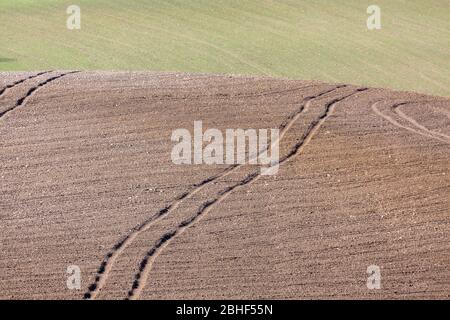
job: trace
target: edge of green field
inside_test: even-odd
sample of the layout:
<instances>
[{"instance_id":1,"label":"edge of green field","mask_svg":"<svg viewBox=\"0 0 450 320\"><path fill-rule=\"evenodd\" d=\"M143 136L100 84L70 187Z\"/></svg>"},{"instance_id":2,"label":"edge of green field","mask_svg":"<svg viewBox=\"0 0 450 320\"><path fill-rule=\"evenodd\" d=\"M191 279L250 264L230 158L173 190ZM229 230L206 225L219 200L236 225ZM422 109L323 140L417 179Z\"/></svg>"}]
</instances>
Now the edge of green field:
<instances>
[{"instance_id":1,"label":"edge of green field","mask_svg":"<svg viewBox=\"0 0 450 320\"><path fill-rule=\"evenodd\" d=\"M446 0L383 0L374 2L362 0L333 1L325 0L298 1L290 0L153 0L0 0L0 71L19 71L53 69L105 70L140 70L261 75L289 78L348 83L420 92L450 97L450 2ZM81 8L81 30L67 30L67 6L76 4ZM366 24L368 16L367 7L372 4L380 6L382 29L368 30Z\"/></svg>"}]
</instances>

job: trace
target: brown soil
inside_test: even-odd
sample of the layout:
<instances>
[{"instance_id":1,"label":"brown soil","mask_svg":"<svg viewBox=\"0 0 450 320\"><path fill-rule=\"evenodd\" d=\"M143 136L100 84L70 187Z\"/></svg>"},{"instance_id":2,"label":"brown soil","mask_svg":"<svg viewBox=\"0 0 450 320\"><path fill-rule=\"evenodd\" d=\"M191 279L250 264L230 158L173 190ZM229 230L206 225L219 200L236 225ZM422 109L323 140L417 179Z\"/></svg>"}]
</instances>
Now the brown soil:
<instances>
[{"instance_id":1,"label":"brown soil","mask_svg":"<svg viewBox=\"0 0 450 320\"><path fill-rule=\"evenodd\" d=\"M449 299L450 293L450 99L404 92L302 81L234 76L178 74L174 73L78 72L61 71L41 73L0 73L0 208L2 253L0 257L0 299L199 299L284 298L289 299L322 298L432 298ZM171 160L171 132L178 128L192 129L194 120L203 120L203 128L281 128L280 169L275 176L261 176L259 167L251 165L174 165ZM82 290L69 290L66 285L68 265L78 265L82 272ZM381 290L369 290L366 285L370 264L381 267Z\"/></svg>"}]
</instances>

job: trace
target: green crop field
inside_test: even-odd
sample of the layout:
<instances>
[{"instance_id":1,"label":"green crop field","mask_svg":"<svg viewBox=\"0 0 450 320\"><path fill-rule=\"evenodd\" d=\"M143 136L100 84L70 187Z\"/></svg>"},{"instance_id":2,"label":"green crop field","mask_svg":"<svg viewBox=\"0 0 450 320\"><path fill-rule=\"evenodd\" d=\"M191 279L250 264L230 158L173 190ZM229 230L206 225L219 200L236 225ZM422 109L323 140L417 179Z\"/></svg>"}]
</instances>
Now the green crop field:
<instances>
[{"instance_id":1,"label":"green crop field","mask_svg":"<svg viewBox=\"0 0 450 320\"><path fill-rule=\"evenodd\" d=\"M55 69L147 70L264 75L301 79L314 79L332 82L341 82L422 92L450 97L450 1L446 0L369 0L309 0L89 0L0 0L0 71ZM66 27L67 7L74 4L81 8L81 30L70 30ZM367 6L375 4L381 8L381 30L368 30L366 23L368 17Z\"/></svg>"}]
</instances>

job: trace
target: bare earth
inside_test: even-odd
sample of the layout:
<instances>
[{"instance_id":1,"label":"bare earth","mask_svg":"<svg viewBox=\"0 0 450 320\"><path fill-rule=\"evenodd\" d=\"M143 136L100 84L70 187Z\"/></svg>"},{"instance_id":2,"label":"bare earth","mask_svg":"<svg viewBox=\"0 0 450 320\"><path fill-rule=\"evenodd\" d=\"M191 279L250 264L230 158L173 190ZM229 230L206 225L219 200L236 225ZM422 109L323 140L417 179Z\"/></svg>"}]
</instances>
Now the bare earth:
<instances>
[{"instance_id":1,"label":"bare earth","mask_svg":"<svg viewBox=\"0 0 450 320\"><path fill-rule=\"evenodd\" d=\"M39 73L0 73L0 216L1 222L0 299L197 299L284 298L289 299L334 298L427 298L450 299L450 99L403 92L312 82L236 76L200 75L168 73L61 72ZM178 128L192 129L194 120L203 120L203 128L281 128L280 169L276 176L261 176L259 167L252 165L174 165L170 156L174 143L170 139L172 131ZM66 285L68 265L80 266L82 274L82 290L69 290ZM381 290L369 290L366 286L369 265L381 267Z\"/></svg>"}]
</instances>

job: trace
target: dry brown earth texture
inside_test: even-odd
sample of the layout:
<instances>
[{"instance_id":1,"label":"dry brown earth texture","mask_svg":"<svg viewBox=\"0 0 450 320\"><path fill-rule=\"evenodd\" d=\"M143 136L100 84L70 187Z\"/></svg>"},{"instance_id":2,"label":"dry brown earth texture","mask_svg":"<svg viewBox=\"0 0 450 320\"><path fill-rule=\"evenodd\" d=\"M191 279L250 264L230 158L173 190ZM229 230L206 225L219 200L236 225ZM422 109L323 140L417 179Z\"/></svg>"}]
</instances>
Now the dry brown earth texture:
<instances>
[{"instance_id":1,"label":"dry brown earth texture","mask_svg":"<svg viewBox=\"0 0 450 320\"><path fill-rule=\"evenodd\" d=\"M219 299L402 298L409 299L426 298L449 299L450 292L450 99L413 93L349 85L255 77L145 72L93 72L50 71L46 72L0 73L0 216L1 222L0 299ZM192 130L194 121L202 120L204 129L215 128L223 132L229 128L279 128L279 171L273 175L262 175L259 165L250 164L182 165L172 162L172 131L181 128ZM372 290L367 287L368 266L379 266L381 288ZM72 290L67 285L69 266L78 266L81 272L81 288Z\"/></svg>"}]
</instances>

